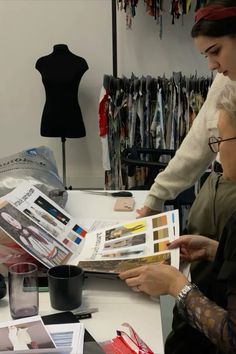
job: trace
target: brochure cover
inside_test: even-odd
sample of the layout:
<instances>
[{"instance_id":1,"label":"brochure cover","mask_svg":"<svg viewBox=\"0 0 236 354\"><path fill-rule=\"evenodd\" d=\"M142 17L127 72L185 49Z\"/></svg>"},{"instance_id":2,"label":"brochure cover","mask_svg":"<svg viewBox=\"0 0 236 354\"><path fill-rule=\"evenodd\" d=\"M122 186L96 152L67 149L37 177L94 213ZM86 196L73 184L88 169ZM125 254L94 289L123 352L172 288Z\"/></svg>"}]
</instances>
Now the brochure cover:
<instances>
[{"instance_id":1,"label":"brochure cover","mask_svg":"<svg viewBox=\"0 0 236 354\"><path fill-rule=\"evenodd\" d=\"M179 236L179 224L178 211L174 210L148 217L133 220L125 223L107 227L98 231L89 232L76 220L34 186L29 183L23 183L0 200L0 228L30 254L49 268L56 265L65 264L79 264L85 271L94 272L117 273L121 271L147 263L160 262L165 262L179 268L179 250L168 250L168 243Z\"/></svg>"}]
</instances>

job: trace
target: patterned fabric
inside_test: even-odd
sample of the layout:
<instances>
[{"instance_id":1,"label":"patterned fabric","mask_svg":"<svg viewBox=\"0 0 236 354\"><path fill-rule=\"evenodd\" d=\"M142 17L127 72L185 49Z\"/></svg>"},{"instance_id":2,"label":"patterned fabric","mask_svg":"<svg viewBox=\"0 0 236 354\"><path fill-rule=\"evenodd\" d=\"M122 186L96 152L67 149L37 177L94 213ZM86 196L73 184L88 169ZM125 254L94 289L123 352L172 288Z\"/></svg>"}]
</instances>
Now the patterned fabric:
<instances>
[{"instance_id":1,"label":"patterned fabric","mask_svg":"<svg viewBox=\"0 0 236 354\"><path fill-rule=\"evenodd\" d=\"M218 347L225 353L236 353L236 282L228 294L228 311L225 310L217 305L206 297L197 289L193 289L186 298L185 303L186 308L185 319L195 328L202 332Z\"/></svg>"},{"instance_id":2,"label":"patterned fabric","mask_svg":"<svg viewBox=\"0 0 236 354\"><path fill-rule=\"evenodd\" d=\"M133 178L131 184L129 180L130 175L127 166L121 166L121 154L125 148L132 147L153 148L178 149L189 130L193 120L206 97L208 89L212 82L212 78L207 78L192 76L187 78L180 73L173 73L173 76L169 79L162 77L155 78L150 76L137 78L133 74L130 79L124 78L115 78L112 76L104 75L105 79L105 85L102 89L99 101L99 120L100 136L107 139L107 142L102 139L103 147L103 161L111 161L102 165L111 167L106 172L105 189L127 189L145 184L146 178L148 173L147 168L133 168ZM149 161L150 156L145 155L140 158L145 161Z\"/></svg>"},{"instance_id":3,"label":"patterned fabric","mask_svg":"<svg viewBox=\"0 0 236 354\"><path fill-rule=\"evenodd\" d=\"M201 331L216 346L215 353L219 353L217 347L221 349L223 353L236 353L236 212L234 212L225 227L221 236L215 259L213 263L211 275L211 283L204 295L198 290L194 289L188 294L185 300L185 320L195 328ZM209 298L213 299L210 302Z\"/></svg>"}]
</instances>

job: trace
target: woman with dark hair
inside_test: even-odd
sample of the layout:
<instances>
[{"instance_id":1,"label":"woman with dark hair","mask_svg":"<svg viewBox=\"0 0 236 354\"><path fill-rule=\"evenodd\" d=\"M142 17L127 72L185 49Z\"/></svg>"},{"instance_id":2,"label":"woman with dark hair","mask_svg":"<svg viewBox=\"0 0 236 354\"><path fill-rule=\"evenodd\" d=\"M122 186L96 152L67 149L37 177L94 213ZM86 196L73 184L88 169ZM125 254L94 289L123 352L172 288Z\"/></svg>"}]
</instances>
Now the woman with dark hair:
<instances>
[{"instance_id":1,"label":"woman with dark hair","mask_svg":"<svg viewBox=\"0 0 236 354\"><path fill-rule=\"evenodd\" d=\"M180 247L181 258L190 262L201 261L202 267L191 274L193 284L179 271L167 265L153 265L137 268L120 274L121 278L136 291L142 291L152 295L169 294L175 297L177 304L174 315L173 329L165 344L165 354L197 354L236 353L236 214L235 210L236 172L236 40L236 1L228 0L208 1L208 6L199 10L196 15L196 22L192 30L192 34L195 43L200 52L207 57L210 69L219 71L214 93L215 97L211 95L207 102L208 108L212 105L212 121L208 120L208 125L214 121L217 125L217 131L207 138L203 131L198 130L198 136L204 135L205 145L202 149L219 155L223 170L216 184L212 182L213 172L203 187L208 194L201 190L192 208L189 218L190 232L196 235L184 235L169 247ZM214 235L210 238L207 229L211 232L214 225L218 240L214 240ZM207 203L210 218L202 210ZM229 187L232 191L231 201L226 194ZM192 133L192 140L197 132L195 124L195 129ZM199 282L200 278L205 281ZM194 219L198 219L198 224ZM190 229L194 226L195 230Z\"/></svg>"},{"instance_id":2,"label":"woman with dark hair","mask_svg":"<svg viewBox=\"0 0 236 354\"><path fill-rule=\"evenodd\" d=\"M207 98L196 118L189 132L174 156L164 171L157 176L149 192L144 207L136 211L142 217L157 213L162 211L164 202L167 200L174 199L180 192L194 184L216 157L216 153L207 150L206 148L209 137L213 135L217 135L217 129L218 113L216 109L216 98L220 93L226 84L232 81L236 86L236 0L210 0L206 7L199 9L196 15L196 22L191 33L195 43L200 52L205 55L208 61L209 68L218 72L209 91Z\"/></svg>"}]
</instances>

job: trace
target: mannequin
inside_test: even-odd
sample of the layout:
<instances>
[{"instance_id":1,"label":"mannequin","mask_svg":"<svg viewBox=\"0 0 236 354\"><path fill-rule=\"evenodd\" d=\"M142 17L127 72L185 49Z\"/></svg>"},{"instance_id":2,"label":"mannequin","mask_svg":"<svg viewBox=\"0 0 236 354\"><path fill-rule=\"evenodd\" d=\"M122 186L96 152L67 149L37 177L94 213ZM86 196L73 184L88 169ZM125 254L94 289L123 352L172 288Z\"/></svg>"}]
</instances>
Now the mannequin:
<instances>
[{"instance_id":1,"label":"mannequin","mask_svg":"<svg viewBox=\"0 0 236 354\"><path fill-rule=\"evenodd\" d=\"M53 46L53 52L46 56L39 58L36 63L35 67L41 74L46 94L46 100L42 115L41 128L41 135L48 137L61 137L63 142L67 138L77 138L84 137L86 134L85 128L78 100L78 90L80 81L83 75L88 69L88 65L84 58L77 56L71 52L66 44L58 44Z\"/></svg>"}]
</instances>

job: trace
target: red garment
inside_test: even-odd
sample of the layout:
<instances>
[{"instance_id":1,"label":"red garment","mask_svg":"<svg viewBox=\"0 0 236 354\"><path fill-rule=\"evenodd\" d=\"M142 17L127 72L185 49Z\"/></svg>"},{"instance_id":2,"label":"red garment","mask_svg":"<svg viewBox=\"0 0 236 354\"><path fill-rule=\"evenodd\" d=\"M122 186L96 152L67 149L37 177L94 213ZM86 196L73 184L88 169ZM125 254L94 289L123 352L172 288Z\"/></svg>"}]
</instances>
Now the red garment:
<instances>
[{"instance_id":1,"label":"red garment","mask_svg":"<svg viewBox=\"0 0 236 354\"><path fill-rule=\"evenodd\" d=\"M107 91L102 86L99 103L99 113L98 111L99 119L99 134L102 138L102 136L106 136L108 132L108 102L109 96Z\"/></svg>"}]
</instances>

